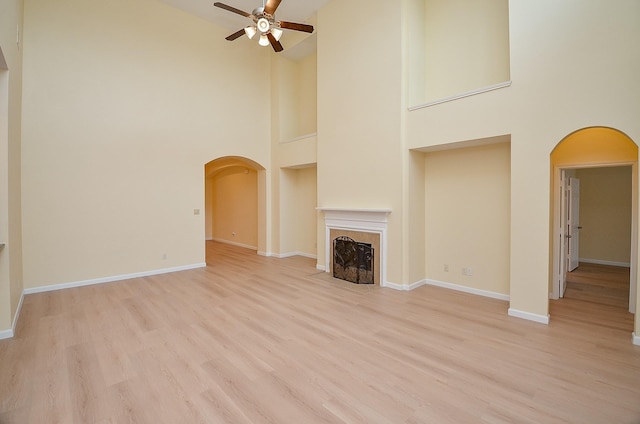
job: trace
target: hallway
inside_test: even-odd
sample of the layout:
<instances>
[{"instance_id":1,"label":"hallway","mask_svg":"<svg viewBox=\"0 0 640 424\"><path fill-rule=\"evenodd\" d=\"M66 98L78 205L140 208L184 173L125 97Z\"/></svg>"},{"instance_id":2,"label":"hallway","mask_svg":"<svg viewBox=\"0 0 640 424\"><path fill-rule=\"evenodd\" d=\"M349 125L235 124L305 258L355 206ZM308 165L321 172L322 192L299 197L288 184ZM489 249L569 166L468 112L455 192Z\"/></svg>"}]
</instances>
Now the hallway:
<instances>
[{"instance_id":1,"label":"hallway","mask_svg":"<svg viewBox=\"0 0 640 424\"><path fill-rule=\"evenodd\" d=\"M577 269L567 274L565 298L550 301L551 322L560 319L597 326L632 332L634 315L629 312L629 268L595 264L581 262Z\"/></svg>"}]
</instances>

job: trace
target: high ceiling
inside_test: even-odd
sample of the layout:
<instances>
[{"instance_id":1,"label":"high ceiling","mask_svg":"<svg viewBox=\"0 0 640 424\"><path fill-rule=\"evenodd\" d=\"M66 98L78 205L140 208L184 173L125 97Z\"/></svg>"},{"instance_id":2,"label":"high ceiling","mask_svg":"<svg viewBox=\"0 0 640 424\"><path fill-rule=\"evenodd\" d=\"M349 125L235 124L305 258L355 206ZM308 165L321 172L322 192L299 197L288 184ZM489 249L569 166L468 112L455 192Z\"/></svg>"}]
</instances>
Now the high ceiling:
<instances>
[{"instance_id":1,"label":"high ceiling","mask_svg":"<svg viewBox=\"0 0 640 424\"><path fill-rule=\"evenodd\" d=\"M246 26L248 22L247 18L213 6L214 0L159 0L165 3L209 21L222 27L229 29L231 33ZM330 0L283 0L275 13L276 19L292 22L304 23ZM280 53L291 59L297 60L315 51L315 34L309 37L305 41L301 42L293 48L287 48L287 42L286 31L282 41L285 48L284 52ZM251 14L256 7L263 7L263 0L222 0L221 2Z\"/></svg>"},{"instance_id":2,"label":"high ceiling","mask_svg":"<svg viewBox=\"0 0 640 424\"><path fill-rule=\"evenodd\" d=\"M246 24L247 20L241 16L213 6L214 0L160 0L163 2L185 11L203 18L209 21L231 30L237 30ZM276 19L303 23L317 12L322 6L326 4L330 0L283 0L276 12ZM255 8L263 5L262 0L224 0L221 2L246 12L251 13Z\"/></svg>"}]
</instances>

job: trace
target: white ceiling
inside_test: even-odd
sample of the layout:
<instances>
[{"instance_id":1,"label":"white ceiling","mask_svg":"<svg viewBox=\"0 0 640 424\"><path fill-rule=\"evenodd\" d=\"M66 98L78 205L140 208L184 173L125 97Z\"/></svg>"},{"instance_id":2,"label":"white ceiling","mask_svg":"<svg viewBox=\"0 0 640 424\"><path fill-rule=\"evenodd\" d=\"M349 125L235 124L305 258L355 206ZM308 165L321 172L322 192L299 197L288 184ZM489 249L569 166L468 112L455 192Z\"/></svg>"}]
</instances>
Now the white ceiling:
<instances>
[{"instance_id":1,"label":"white ceiling","mask_svg":"<svg viewBox=\"0 0 640 424\"><path fill-rule=\"evenodd\" d=\"M160 0L163 2L205 19L228 29L235 31L243 27L247 23L247 18L214 6L215 0ZM326 4L330 0L283 0L278 8L275 15L277 19L286 21L303 23L317 12L320 8ZM262 0L223 0L221 2L251 14L255 8L263 5Z\"/></svg>"},{"instance_id":2,"label":"white ceiling","mask_svg":"<svg viewBox=\"0 0 640 424\"><path fill-rule=\"evenodd\" d=\"M231 34L247 25L248 18L214 6L215 0L159 0L165 3L189 13L200 17L215 24L228 29ZM306 23L308 19L315 15L318 10L331 0L283 0L275 13L276 19L286 21L300 23ZM287 48L287 38L286 33L291 31L286 31L281 41L286 49L281 53L292 60L298 60L315 51L315 33L292 48ZM222 0L221 2L251 14L256 7L263 7L262 0Z\"/></svg>"}]
</instances>

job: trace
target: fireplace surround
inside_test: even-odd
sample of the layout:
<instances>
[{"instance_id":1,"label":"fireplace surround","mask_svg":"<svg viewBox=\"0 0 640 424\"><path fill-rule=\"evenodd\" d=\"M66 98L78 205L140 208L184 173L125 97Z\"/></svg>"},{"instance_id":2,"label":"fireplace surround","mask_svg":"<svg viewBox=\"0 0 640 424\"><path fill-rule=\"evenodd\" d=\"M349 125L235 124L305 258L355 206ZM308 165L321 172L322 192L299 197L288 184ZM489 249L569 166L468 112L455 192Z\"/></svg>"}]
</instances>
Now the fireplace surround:
<instances>
[{"instance_id":1,"label":"fireplace surround","mask_svg":"<svg viewBox=\"0 0 640 424\"><path fill-rule=\"evenodd\" d=\"M339 237L348 237L360 243L370 244L374 251L373 264L373 283L382 286L386 286L387 244L387 230L388 216L392 211L388 209L358 209L336 208L317 208L324 213L325 229L325 265L324 270L329 273L333 273L333 240Z\"/></svg>"}]
</instances>

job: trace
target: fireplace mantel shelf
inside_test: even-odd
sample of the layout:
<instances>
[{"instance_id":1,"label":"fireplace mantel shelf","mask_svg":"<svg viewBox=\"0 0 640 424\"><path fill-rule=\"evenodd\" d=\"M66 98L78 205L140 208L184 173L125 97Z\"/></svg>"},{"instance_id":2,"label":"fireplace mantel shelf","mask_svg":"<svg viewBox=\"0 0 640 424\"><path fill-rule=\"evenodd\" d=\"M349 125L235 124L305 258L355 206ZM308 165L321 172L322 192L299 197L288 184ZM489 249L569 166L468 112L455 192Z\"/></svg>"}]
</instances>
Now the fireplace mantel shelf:
<instances>
[{"instance_id":1,"label":"fireplace mantel shelf","mask_svg":"<svg viewBox=\"0 0 640 424\"><path fill-rule=\"evenodd\" d=\"M322 207L318 207L317 210L325 212L352 212L356 213L360 212L365 213L381 213L388 214L393 211L390 209L382 209L360 208L352 208Z\"/></svg>"},{"instance_id":2,"label":"fireplace mantel shelf","mask_svg":"<svg viewBox=\"0 0 640 424\"><path fill-rule=\"evenodd\" d=\"M346 221L353 221L365 223L370 222L386 223L388 216L392 211L389 209L372 209L336 208L331 208L320 207L316 209L323 212L326 220L331 221L339 220Z\"/></svg>"}]
</instances>

